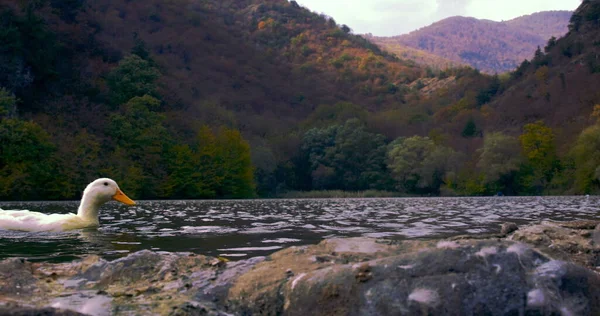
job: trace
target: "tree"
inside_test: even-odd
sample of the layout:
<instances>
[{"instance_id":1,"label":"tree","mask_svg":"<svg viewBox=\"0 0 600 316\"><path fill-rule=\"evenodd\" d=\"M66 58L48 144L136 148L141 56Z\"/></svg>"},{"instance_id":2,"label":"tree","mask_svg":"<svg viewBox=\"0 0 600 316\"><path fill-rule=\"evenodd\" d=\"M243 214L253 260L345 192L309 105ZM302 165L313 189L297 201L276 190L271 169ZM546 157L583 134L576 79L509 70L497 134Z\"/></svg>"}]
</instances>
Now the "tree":
<instances>
[{"instance_id":1,"label":"tree","mask_svg":"<svg viewBox=\"0 0 600 316\"><path fill-rule=\"evenodd\" d=\"M404 192L422 194L432 193L438 194L447 172L451 171L457 168L460 156L450 148L435 144L429 137L414 136L409 138L400 138L396 140L391 144L387 155L388 159L388 167L397 183L397 187Z\"/></svg>"},{"instance_id":2,"label":"tree","mask_svg":"<svg viewBox=\"0 0 600 316\"><path fill-rule=\"evenodd\" d=\"M235 198L246 198L254 196L255 192L255 186L253 177L254 171L251 160L250 150L250 146L242 137L239 131L226 128L221 128L217 140L216 156L217 160L217 165L221 178L217 190L220 196Z\"/></svg>"},{"instance_id":3,"label":"tree","mask_svg":"<svg viewBox=\"0 0 600 316\"><path fill-rule=\"evenodd\" d=\"M363 124L357 119L351 119L341 126L336 125L321 129L312 129L306 132L303 142L302 149L311 166L312 188L321 190L326 189L359 190L375 189L382 190L389 188L391 180L388 174L385 160L386 148L384 139L382 135L367 132Z\"/></svg>"},{"instance_id":4,"label":"tree","mask_svg":"<svg viewBox=\"0 0 600 316\"><path fill-rule=\"evenodd\" d=\"M525 182L542 189L552 178L558 166L558 160L555 147L555 137L552 129L548 127L541 121L525 125L524 132L519 138L521 145L522 151L527 161L531 168L532 172L530 179Z\"/></svg>"},{"instance_id":5,"label":"tree","mask_svg":"<svg viewBox=\"0 0 600 316\"><path fill-rule=\"evenodd\" d=\"M575 162L575 182L576 190L581 193L591 193L593 189L597 189L600 182L600 125L597 124L584 130L579 136L574 147L571 152Z\"/></svg>"},{"instance_id":6,"label":"tree","mask_svg":"<svg viewBox=\"0 0 600 316\"><path fill-rule=\"evenodd\" d=\"M158 98L156 86L156 81L161 75L157 68L150 62L137 55L132 54L120 61L117 67L110 72L107 78L107 83L111 90L111 100L114 105L119 105L127 102L134 97L140 97L146 95Z\"/></svg>"},{"instance_id":7,"label":"tree","mask_svg":"<svg viewBox=\"0 0 600 316\"><path fill-rule=\"evenodd\" d=\"M26 101L23 104L32 109L36 103L51 85L55 85L61 78L58 74L58 63L69 57L60 54L66 53L55 33L50 30L43 18L37 15L36 10L42 5L33 1L27 1L22 14L18 14L4 5L0 12L0 86L4 87L15 93L19 99Z\"/></svg>"},{"instance_id":8,"label":"tree","mask_svg":"<svg viewBox=\"0 0 600 316\"><path fill-rule=\"evenodd\" d=\"M195 155L191 148L187 145L175 145L169 150L168 163L169 174L168 174L165 191L167 196L171 198L180 198L199 197L196 168L195 159Z\"/></svg>"},{"instance_id":9,"label":"tree","mask_svg":"<svg viewBox=\"0 0 600 316\"><path fill-rule=\"evenodd\" d=\"M4 117L10 118L14 118L16 115L16 104L17 100L15 96L11 92L4 88L0 87L0 119Z\"/></svg>"},{"instance_id":10,"label":"tree","mask_svg":"<svg viewBox=\"0 0 600 316\"><path fill-rule=\"evenodd\" d=\"M364 126L358 119L351 119L338 129L334 141L335 145L326 149L325 155L326 165L334 169L336 181L339 188L345 190L361 190L374 189L383 190L387 188L391 179L388 176L386 164L386 146L382 135L370 133L366 131Z\"/></svg>"},{"instance_id":11,"label":"tree","mask_svg":"<svg viewBox=\"0 0 600 316\"><path fill-rule=\"evenodd\" d=\"M134 40L134 46L131 51L132 54L138 56L142 59L147 61L151 63L152 66L153 62L153 61L150 57L150 52L147 50L145 42L140 38L138 33L134 32L133 36Z\"/></svg>"},{"instance_id":12,"label":"tree","mask_svg":"<svg viewBox=\"0 0 600 316\"><path fill-rule=\"evenodd\" d=\"M219 159L223 158L217 155L218 147L216 136L208 126L204 125L199 129L196 138L196 156L195 160L197 177L196 181L199 197L209 198L213 198L217 197L217 191L223 180L224 175L221 169L219 169L222 163Z\"/></svg>"},{"instance_id":13,"label":"tree","mask_svg":"<svg viewBox=\"0 0 600 316\"><path fill-rule=\"evenodd\" d=\"M520 150L519 140L515 138L498 132L487 134L484 138L484 144L476 167L481 170L485 178L484 180L493 192L504 191L515 192L514 183L516 175L520 169L523 159Z\"/></svg>"},{"instance_id":14,"label":"tree","mask_svg":"<svg viewBox=\"0 0 600 316\"><path fill-rule=\"evenodd\" d=\"M226 128L221 128L216 136L208 126L204 125L198 131L195 143L191 146L185 145L175 145L169 150L168 159L168 173L166 185L166 190L170 197L185 198L247 198L255 196L255 186L253 176L254 169L250 157L250 147L238 131Z\"/></svg>"},{"instance_id":15,"label":"tree","mask_svg":"<svg viewBox=\"0 0 600 316\"><path fill-rule=\"evenodd\" d=\"M152 96L145 95L140 97L135 97L120 107L119 113L114 113L109 117L107 135L111 136L115 146L114 159L121 162L116 172L116 176L121 179L134 176L139 178L139 182L143 184L139 193L133 192L131 196L144 197L150 197L163 196L159 185L166 177L166 163L165 159L167 150L173 145L174 141L164 125L165 116L154 111L160 106L160 101Z\"/></svg>"},{"instance_id":16,"label":"tree","mask_svg":"<svg viewBox=\"0 0 600 316\"><path fill-rule=\"evenodd\" d=\"M474 119L470 118L465 125L461 134L462 136L463 137L468 138L477 136L478 132L477 127L475 123Z\"/></svg>"},{"instance_id":17,"label":"tree","mask_svg":"<svg viewBox=\"0 0 600 316\"><path fill-rule=\"evenodd\" d=\"M64 198L70 196L64 173L60 160L55 156L56 150L55 146L51 143L49 135L38 124L14 119L2 119L0 123L0 199L33 199Z\"/></svg>"}]
</instances>

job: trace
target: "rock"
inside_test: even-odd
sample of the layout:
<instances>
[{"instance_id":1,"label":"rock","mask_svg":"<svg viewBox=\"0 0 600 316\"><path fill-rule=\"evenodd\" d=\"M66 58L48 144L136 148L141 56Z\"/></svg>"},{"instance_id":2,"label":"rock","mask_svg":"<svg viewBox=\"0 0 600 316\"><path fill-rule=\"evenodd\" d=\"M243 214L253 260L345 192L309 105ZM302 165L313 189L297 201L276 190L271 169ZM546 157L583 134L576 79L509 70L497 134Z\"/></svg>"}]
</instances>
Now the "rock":
<instances>
[{"instance_id":1,"label":"rock","mask_svg":"<svg viewBox=\"0 0 600 316\"><path fill-rule=\"evenodd\" d=\"M503 223L501 227L501 233L504 237L505 236L519 229L516 223L510 222L505 222L507 223Z\"/></svg>"},{"instance_id":2,"label":"rock","mask_svg":"<svg viewBox=\"0 0 600 316\"><path fill-rule=\"evenodd\" d=\"M85 314L80 313L68 310L57 309L49 307L41 308L36 308L17 306L0 306L0 316L56 316L84 316Z\"/></svg>"},{"instance_id":3,"label":"rock","mask_svg":"<svg viewBox=\"0 0 600 316\"><path fill-rule=\"evenodd\" d=\"M14 258L16 259L8 259L0 262L0 296L19 298L24 295L32 295L40 290L39 287L42 286L32 274L32 264L22 259Z\"/></svg>"},{"instance_id":4,"label":"rock","mask_svg":"<svg viewBox=\"0 0 600 316\"><path fill-rule=\"evenodd\" d=\"M174 253L141 251L113 261L107 261L95 256L64 264L32 263L18 259L0 260L0 302L10 302L14 305L0 305L0 315L6 311L19 315L75 315L79 313L97 315L127 314L190 315L248 315L261 314L306 315L420 315L425 314L488 315L544 315L551 314L600 315L600 275L592 270L598 266L598 243L592 240L597 233L598 223L583 222L569 223L545 222L541 224L521 228L505 240L497 236L486 239L435 240L425 241L409 240L396 242L363 238L327 239L316 245L287 248L269 256L231 262L189 253Z\"/></svg>"},{"instance_id":5,"label":"rock","mask_svg":"<svg viewBox=\"0 0 600 316\"><path fill-rule=\"evenodd\" d=\"M594 228L598 226L600 222L594 221L558 222L545 221L538 225L534 225L520 229L510 236L509 240L517 241L529 244L546 254L556 259L571 261L591 269L596 269L600 264L600 244L594 242L590 235L594 233Z\"/></svg>"},{"instance_id":6,"label":"rock","mask_svg":"<svg viewBox=\"0 0 600 316\"><path fill-rule=\"evenodd\" d=\"M436 243L420 242L404 242L396 245L396 250L411 249L415 251L398 251L392 256L373 255L368 262L352 263L361 260L352 253L340 253L332 260L336 262L342 257L350 258L350 262L344 264L330 262L318 263L310 260L309 254L328 248L329 241L324 241L299 257L294 256L298 263L293 268L298 275L288 282L283 275L267 277L268 271L277 271L281 266L288 265L291 258L284 252L273 255L273 260L262 262L238 280L230 292L229 299L235 301L236 311L240 314L331 315L383 315L395 313L405 315L427 314L441 315L450 310L458 315L479 314L519 314L521 310L533 313L559 313L564 304L577 303L566 308L576 314L585 309L593 314L600 313L600 276L586 268L567 262L554 260L525 245L507 241L461 241L458 247L438 247ZM531 292L533 297L530 305L526 299ZM381 255L392 249L382 249ZM353 239L359 244L365 241ZM563 298L556 302L555 297Z\"/></svg>"}]
</instances>

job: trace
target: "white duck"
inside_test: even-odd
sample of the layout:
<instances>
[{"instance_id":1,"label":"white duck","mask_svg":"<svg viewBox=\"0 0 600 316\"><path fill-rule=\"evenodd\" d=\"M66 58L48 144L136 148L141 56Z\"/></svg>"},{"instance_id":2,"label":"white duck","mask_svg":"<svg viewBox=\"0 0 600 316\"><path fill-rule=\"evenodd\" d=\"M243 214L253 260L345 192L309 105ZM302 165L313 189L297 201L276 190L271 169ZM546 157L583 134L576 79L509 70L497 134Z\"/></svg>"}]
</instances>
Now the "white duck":
<instances>
[{"instance_id":1,"label":"white duck","mask_svg":"<svg viewBox=\"0 0 600 316\"><path fill-rule=\"evenodd\" d=\"M120 189L116 182L107 178L102 178L94 181L87 186L84 191L77 214L46 214L24 210L4 210L0 209L0 230L13 230L37 232L44 231L61 231L100 226L98 214L100 206L111 200L115 200L128 205L135 205L135 202L125 195Z\"/></svg>"}]
</instances>

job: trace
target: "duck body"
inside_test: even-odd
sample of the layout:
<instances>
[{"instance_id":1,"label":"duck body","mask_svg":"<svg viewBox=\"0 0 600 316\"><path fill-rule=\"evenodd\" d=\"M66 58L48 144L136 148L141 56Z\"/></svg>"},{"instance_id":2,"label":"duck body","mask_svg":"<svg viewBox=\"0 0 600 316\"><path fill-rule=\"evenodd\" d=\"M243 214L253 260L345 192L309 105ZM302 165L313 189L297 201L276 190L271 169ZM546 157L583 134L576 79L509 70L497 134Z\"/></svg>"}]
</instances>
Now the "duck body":
<instances>
[{"instance_id":1,"label":"duck body","mask_svg":"<svg viewBox=\"0 0 600 316\"><path fill-rule=\"evenodd\" d=\"M34 232L51 231L55 232L93 227L99 226L99 221L98 214L100 206L111 200L115 200L128 205L135 205L135 203L121 191L115 181L107 178L102 178L96 180L88 185L84 191L83 196L77 214L72 213L64 214L47 214L25 210L4 210L0 209L0 230L13 230Z\"/></svg>"},{"instance_id":2,"label":"duck body","mask_svg":"<svg viewBox=\"0 0 600 316\"><path fill-rule=\"evenodd\" d=\"M47 214L25 210L0 210L0 229L11 230L37 232L48 231L63 231L67 230L98 226L99 223L91 221L87 221L73 213L65 214Z\"/></svg>"}]
</instances>

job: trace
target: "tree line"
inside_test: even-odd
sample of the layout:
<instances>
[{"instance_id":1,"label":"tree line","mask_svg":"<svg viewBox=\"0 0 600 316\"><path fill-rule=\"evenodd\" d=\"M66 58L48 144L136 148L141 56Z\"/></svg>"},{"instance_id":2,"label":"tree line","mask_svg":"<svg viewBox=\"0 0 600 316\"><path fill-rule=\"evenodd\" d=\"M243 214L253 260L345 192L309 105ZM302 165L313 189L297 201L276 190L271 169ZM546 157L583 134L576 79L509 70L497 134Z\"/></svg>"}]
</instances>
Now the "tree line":
<instances>
[{"instance_id":1,"label":"tree line","mask_svg":"<svg viewBox=\"0 0 600 316\"><path fill-rule=\"evenodd\" d=\"M67 138L57 139L33 121L19 118L15 112L19 101L11 90L0 86L0 200L52 199L76 199L87 183L98 177L112 177L134 198L239 198L256 196L249 145L238 130L224 126L213 128L203 125L191 142L183 142L170 131L165 122L165 114L160 110L165 106L157 89L157 80L162 74L143 47L135 47L132 54L123 59L107 76L108 93L106 99L111 110L105 118L100 111L97 120L102 121L101 130L91 134L85 127L78 130ZM65 146L61 141L71 143Z\"/></svg>"}]
</instances>

